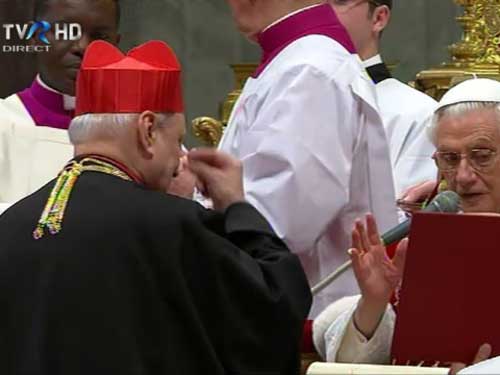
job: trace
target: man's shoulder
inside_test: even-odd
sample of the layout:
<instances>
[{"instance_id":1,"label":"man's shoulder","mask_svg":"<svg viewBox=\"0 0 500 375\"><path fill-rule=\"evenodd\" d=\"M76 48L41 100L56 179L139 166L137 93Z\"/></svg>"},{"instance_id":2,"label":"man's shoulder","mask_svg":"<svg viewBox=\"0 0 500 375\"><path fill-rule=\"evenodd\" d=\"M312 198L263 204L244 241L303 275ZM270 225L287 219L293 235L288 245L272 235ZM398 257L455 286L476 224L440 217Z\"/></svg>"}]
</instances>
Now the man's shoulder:
<instances>
[{"instance_id":1,"label":"man's shoulder","mask_svg":"<svg viewBox=\"0 0 500 375\"><path fill-rule=\"evenodd\" d=\"M339 58L344 58L352 55L342 44L335 40L327 36L316 34L312 34L300 38L291 43L286 49L288 48L292 50L295 49L299 49L302 51L307 51L312 54L317 55L329 55L336 56Z\"/></svg>"},{"instance_id":2,"label":"man's shoulder","mask_svg":"<svg viewBox=\"0 0 500 375\"><path fill-rule=\"evenodd\" d=\"M0 118L3 124L8 123L17 123L29 125L33 125L34 123L32 118L17 93L15 93L5 98L0 98Z\"/></svg>"},{"instance_id":3,"label":"man's shoulder","mask_svg":"<svg viewBox=\"0 0 500 375\"><path fill-rule=\"evenodd\" d=\"M385 97L398 106L403 105L404 107L413 108L419 111L426 111L433 112L437 106L437 101L428 95L394 78L393 78L382 81L377 86L377 93L381 98ZM393 100L397 97L397 101Z\"/></svg>"},{"instance_id":4,"label":"man's shoulder","mask_svg":"<svg viewBox=\"0 0 500 375\"><path fill-rule=\"evenodd\" d=\"M13 110L14 111L25 108L18 94L14 93L4 98L0 98L0 107L1 105L3 109Z\"/></svg>"},{"instance_id":5,"label":"man's shoulder","mask_svg":"<svg viewBox=\"0 0 500 375\"><path fill-rule=\"evenodd\" d=\"M67 217L68 223L74 221L78 225L92 222L96 225L105 225L109 231L117 230L122 231L126 228L144 229L148 228L153 231L178 227L178 223L187 223L192 226L203 215L201 206L193 201L150 190L140 185L101 173L86 172L78 180L68 202L68 211L73 214ZM22 199L10 207L0 218L18 222L33 220L33 213L40 215L55 184L55 178L35 192Z\"/></svg>"},{"instance_id":6,"label":"man's shoulder","mask_svg":"<svg viewBox=\"0 0 500 375\"><path fill-rule=\"evenodd\" d=\"M154 227L168 227L170 223L179 223L191 227L198 225L209 215L207 210L197 202L192 200L179 197L169 194L161 192L149 190L143 187L131 184L128 194L124 195L121 201L123 205L130 205L129 210L131 214L139 211L143 221ZM132 199L136 202L133 204L129 203Z\"/></svg>"},{"instance_id":7,"label":"man's shoulder","mask_svg":"<svg viewBox=\"0 0 500 375\"><path fill-rule=\"evenodd\" d=\"M330 79L336 80L342 78L351 77L356 77L360 75L362 71L361 66L356 60L355 55L350 54L340 43L328 37L320 35L308 35L297 40L286 47L277 57L275 62L275 66L280 72L294 71L306 69L314 73L321 74Z\"/></svg>"},{"instance_id":8,"label":"man's shoulder","mask_svg":"<svg viewBox=\"0 0 500 375\"><path fill-rule=\"evenodd\" d=\"M127 182L115 179L104 178L100 175L91 176L91 179L99 182L108 194L116 196L115 203L119 206L125 204L129 207L129 210L137 212L136 214L150 216L155 220L160 218L188 216L195 215L202 207L200 204L194 201L158 191L151 190L139 184Z\"/></svg>"}]
</instances>

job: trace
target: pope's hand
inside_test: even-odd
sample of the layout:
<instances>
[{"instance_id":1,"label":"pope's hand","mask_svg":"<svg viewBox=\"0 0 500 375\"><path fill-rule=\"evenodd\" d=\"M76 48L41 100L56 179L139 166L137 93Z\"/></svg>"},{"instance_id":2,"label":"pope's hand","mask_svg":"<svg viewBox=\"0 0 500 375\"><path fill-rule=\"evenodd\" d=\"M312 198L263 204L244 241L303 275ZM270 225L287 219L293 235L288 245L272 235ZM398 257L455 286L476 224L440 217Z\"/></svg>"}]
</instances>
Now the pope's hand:
<instances>
[{"instance_id":1,"label":"pope's hand","mask_svg":"<svg viewBox=\"0 0 500 375\"><path fill-rule=\"evenodd\" d=\"M359 330L368 338L373 334L395 290L401 282L402 278L407 247L407 238L400 242L392 260L388 258L385 247L381 240L374 217L369 213L366 217L366 228L360 219L356 221L352 234L352 240L353 246L349 251L355 276L361 291L362 296L354 316L354 321Z\"/></svg>"},{"instance_id":2,"label":"pope's hand","mask_svg":"<svg viewBox=\"0 0 500 375\"><path fill-rule=\"evenodd\" d=\"M484 345L481 345L472 363L473 365L481 362L486 360L490 357L492 352L492 348L491 345L487 344L482 344ZM461 370L462 370L466 367L465 364L461 363L453 363L450 368L450 370L449 374L452 375L459 374Z\"/></svg>"},{"instance_id":3,"label":"pope's hand","mask_svg":"<svg viewBox=\"0 0 500 375\"><path fill-rule=\"evenodd\" d=\"M437 183L436 181L426 181L415 185L407 189L401 196L400 201L408 204L412 204L420 202L424 202L431 195L435 188Z\"/></svg>"}]
</instances>

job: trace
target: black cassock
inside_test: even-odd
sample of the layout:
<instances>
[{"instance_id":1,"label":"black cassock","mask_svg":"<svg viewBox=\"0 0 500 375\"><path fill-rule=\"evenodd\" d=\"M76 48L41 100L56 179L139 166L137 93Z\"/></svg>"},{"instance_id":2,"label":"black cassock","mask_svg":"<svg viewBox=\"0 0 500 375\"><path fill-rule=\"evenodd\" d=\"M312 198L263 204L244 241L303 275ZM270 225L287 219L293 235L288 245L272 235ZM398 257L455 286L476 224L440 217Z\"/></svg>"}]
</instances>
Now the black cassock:
<instances>
[{"instance_id":1,"label":"black cassock","mask_svg":"<svg viewBox=\"0 0 500 375\"><path fill-rule=\"evenodd\" d=\"M303 321L307 315L311 300L308 284L298 260L276 236L267 222L253 207L245 203L234 204L223 214L206 210L194 202L147 190L138 184L99 172L86 172L78 180L70 198L60 233L55 235L46 234L36 241L32 234L53 186L53 182L10 208L0 219L0 374L32 375L157 374L206 375L229 374L296 374L299 367L299 345Z\"/></svg>"}]
</instances>

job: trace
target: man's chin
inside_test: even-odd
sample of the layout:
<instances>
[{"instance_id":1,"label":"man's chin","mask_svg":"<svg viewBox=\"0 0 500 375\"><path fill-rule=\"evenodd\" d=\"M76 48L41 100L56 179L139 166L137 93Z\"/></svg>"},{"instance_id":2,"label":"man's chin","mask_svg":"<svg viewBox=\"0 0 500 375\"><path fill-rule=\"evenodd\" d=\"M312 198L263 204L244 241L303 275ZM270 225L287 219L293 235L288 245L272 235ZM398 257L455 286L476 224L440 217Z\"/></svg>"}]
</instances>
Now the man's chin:
<instances>
[{"instance_id":1,"label":"man's chin","mask_svg":"<svg viewBox=\"0 0 500 375\"><path fill-rule=\"evenodd\" d=\"M63 93L67 95L74 96L76 95L76 89L75 91L76 83L76 78L67 78L64 86L64 90Z\"/></svg>"},{"instance_id":2,"label":"man's chin","mask_svg":"<svg viewBox=\"0 0 500 375\"><path fill-rule=\"evenodd\" d=\"M464 212L473 213L477 213L494 212L495 210L490 200L483 196L475 196L466 198L461 200L461 206Z\"/></svg>"},{"instance_id":3,"label":"man's chin","mask_svg":"<svg viewBox=\"0 0 500 375\"><path fill-rule=\"evenodd\" d=\"M237 27L239 31L245 38L254 43L257 43L260 32L241 24L237 24Z\"/></svg>"},{"instance_id":4,"label":"man's chin","mask_svg":"<svg viewBox=\"0 0 500 375\"><path fill-rule=\"evenodd\" d=\"M254 30L250 31L242 31L241 33L244 35L246 39L252 43L257 44L258 44L260 32L257 32Z\"/></svg>"}]
</instances>

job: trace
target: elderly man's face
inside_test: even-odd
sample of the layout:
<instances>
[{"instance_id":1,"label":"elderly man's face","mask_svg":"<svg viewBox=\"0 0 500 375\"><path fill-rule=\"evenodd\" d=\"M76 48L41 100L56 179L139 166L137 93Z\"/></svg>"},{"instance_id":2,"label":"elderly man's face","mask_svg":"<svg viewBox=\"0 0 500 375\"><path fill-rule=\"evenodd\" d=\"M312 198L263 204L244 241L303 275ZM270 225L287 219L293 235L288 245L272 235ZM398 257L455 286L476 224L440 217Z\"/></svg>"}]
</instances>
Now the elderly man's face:
<instances>
[{"instance_id":1,"label":"elderly man's face","mask_svg":"<svg viewBox=\"0 0 500 375\"><path fill-rule=\"evenodd\" d=\"M179 167L180 159L183 154L182 147L182 143L185 132L185 118L183 114L178 113L170 116L167 120L167 123L160 126L155 126L152 132L152 136L153 140L151 148L152 154L149 171L147 174L146 182L149 187L156 190L166 192L169 188L172 181L176 174Z\"/></svg>"},{"instance_id":2,"label":"elderly man's face","mask_svg":"<svg viewBox=\"0 0 500 375\"><path fill-rule=\"evenodd\" d=\"M490 150L497 153L500 145L500 123L499 114L493 109L469 111L463 116L445 116L439 121L436 133L437 147L437 152L455 152L463 155L456 169L442 172L450 188L458 193L462 200L462 206L465 212L500 212L500 158L494 155L487 168L477 168L478 163L474 166L469 159L472 153L476 152L476 161L480 161L477 155L481 156L481 151L479 153L471 150ZM492 152L482 152L488 154Z\"/></svg>"}]
</instances>

